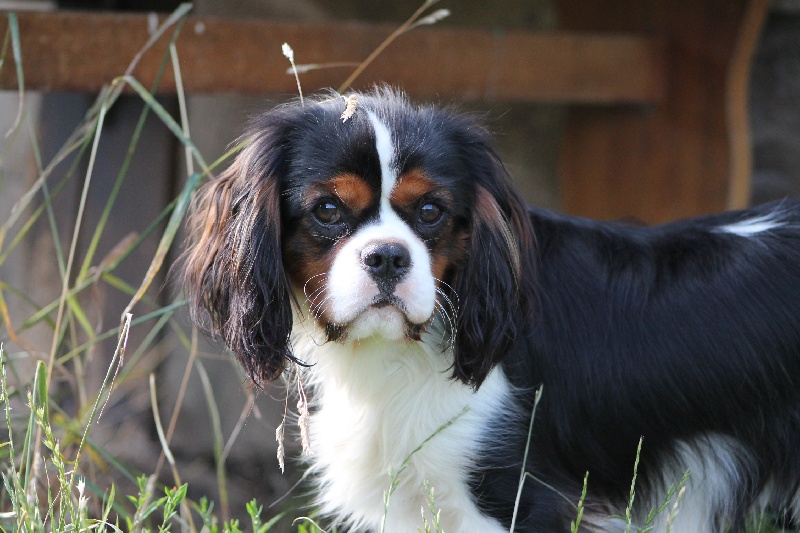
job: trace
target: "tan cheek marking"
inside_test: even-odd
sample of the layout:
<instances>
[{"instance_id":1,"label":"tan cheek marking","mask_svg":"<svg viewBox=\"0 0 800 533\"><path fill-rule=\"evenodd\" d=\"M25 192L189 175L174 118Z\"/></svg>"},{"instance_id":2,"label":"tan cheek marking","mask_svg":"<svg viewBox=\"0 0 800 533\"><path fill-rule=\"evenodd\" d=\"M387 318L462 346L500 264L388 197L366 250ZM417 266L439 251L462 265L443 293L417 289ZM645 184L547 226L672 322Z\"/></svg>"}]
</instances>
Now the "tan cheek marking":
<instances>
[{"instance_id":1,"label":"tan cheek marking","mask_svg":"<svg viewBox=\"0 0 800 533\"><path fill-rule=\"evenodd\" d=\"M374 193L367 183L359 177L353 174L346 173L334 176L333 178L323 183L326 188L354 211L360 211L365 209L373 203L374 199Z\"/></svg>"},{"instance_id":2,"label":"tan cheek marking","mask_svg":"<svg viewBox=\"0 0 800 533\"><path fill-rule=\"evenodd\" d=\"M435 189L437 187L429 177L421 170L415 169L399 176L395 186L391 193L390 200L392 204L402 208L411 206L419 200L419 198Z\"/></svg>"},{"instance_id":3,"label":"tan cheek marking","mask_svg":"<svg viewBox=\"0 0 800 533\"><path fill-rule=\"evenodd\" d=\"M307 235L297 234L291 241L291 247L284 247L284 265L294 286L301 291L314 318L324 325L329 322L328 305L327 299L328 293L327 287L328 277L333 262L342 247L342 243L338 243L327 253L319 254L318 249L310 243Z\"/></svg>"},{"instance_id":4,"label":"tan cheek marking","mask_svg":"<svg viewBox=\"0 0 800 533\"><path fill-rule=\"evenodd\" d=\"M453 280L446 280L447 271L452 267L460 268L467 259L468 236L464 233L458 232L440 241L440 244L431 251L431 266L433 276L440 282L445 282L449 283Z\"/></svg>"},{"instance_id":5,"label":"tan cheek marking","mask_svg":"<svg viewBox=\"0 0 800 533\"><path fill-rule=\"evenodd\" d=\"M443 277L447 269L451 263L451 258L446 256L442 254L434 254L432 261L432 272L434 277L438 280L443 280Z\"/></svg>"},{"instance_id":6,"label":"tan cheek marking","mask_svg":"<svg viewBox=\"0 0 800 533\"><path fill-rule=\"evenodd\" d=\"M331 266L330 262L327 257L313 258L308 257L302 266L300 272L300 277L303 281L303 289L306 296L312 305L317 301L326 280L328 272Z\"/></svg>"}]
</instances>

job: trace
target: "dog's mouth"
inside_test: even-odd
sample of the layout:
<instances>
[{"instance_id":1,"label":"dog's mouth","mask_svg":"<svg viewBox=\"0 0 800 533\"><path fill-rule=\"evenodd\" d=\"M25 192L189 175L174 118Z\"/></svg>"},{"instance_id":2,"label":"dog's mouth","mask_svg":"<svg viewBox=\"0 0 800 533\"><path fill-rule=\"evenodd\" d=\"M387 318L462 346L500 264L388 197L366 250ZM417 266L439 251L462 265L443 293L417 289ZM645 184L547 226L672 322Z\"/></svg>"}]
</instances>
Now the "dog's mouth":
<instances>
[{"instance_id":1,"label":"dog's mouth","mask_svg":"<svg viewBox=\"0 0 800 533\"><path fill-rule=\"evenodd\" d=\"M429 321L420 324L411 320L408 315L408 305L399 297L390 293L382 293L375 296L365 308L352 320L343 324L326 324L326 330L329 340L343 341L348 339L372 336L379 333L388 338L400 339L419 340Z\"/></svg>"},{"instance_id":2,"label":"dog's mouth","mask_svg":"<svg viewBox=\"0 0 800 533\"><path fill-rule=\"evenodd\" d=\"M383 293L376 296L370 304L370 308L380 309L392 306L404 315L407 315L407 307L404 301L395 295L387 293Z\"/></svg>"},{"instance_id":3,"label":"dog's mouth","mask_svg":"<svg viewBox=\"0 0 800 533\"><path fill-rule=\"evenodd\" d=\"M411 320L408 315L408 309L406 303L400 298L393 294L380 294L373 299L370 309L380 310L385 309L394 308L397 314L401 316L404 324L404 337L411 340L419 340L421 335L424 331L429 321L422 323L416 323Z\"/></svg>"}]
</instances>

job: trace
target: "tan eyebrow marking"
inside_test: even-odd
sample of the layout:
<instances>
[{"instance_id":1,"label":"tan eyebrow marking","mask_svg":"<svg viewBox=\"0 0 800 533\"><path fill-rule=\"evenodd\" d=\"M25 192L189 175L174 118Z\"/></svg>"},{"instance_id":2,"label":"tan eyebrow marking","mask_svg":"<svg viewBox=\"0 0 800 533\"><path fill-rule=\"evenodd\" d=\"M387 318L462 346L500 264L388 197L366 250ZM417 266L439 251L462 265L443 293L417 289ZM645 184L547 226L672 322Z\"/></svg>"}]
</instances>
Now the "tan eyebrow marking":
<instances>
[{"instance_id":1,"label":"tan eyebrow marking","mask_svg":"<svg viewBox=\"0 0 800 533\"><path fill-rule=\"evenodd\" d=\"M366 182L355 174L347 173L343 173L335 176L329 180L322 183L322 185L354 211L360 211L365 209L373 203L375 194Z\"/></svg>"},{"instance_id":2,"label":"tan eyebrow marking","mask_svg":"<svg viewBox=\"0 0 800 533\"><path fill-rule=\"evenodd\" d=\"M392 204L402 207L407 207L412 205L419 200L419 198L435 189L436 185L424 172L418 169L414 169L399 176L390 196L390 200Z\"/></svg>"}]
</instances>

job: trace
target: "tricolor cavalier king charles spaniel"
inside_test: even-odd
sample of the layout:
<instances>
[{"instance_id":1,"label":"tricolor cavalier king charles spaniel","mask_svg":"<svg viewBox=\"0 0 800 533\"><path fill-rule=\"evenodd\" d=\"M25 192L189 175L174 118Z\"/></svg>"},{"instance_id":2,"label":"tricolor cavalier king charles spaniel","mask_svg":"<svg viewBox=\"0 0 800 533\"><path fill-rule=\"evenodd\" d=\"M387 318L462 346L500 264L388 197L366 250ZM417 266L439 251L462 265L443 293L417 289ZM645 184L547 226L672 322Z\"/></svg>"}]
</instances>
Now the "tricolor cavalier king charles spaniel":
<instances>
[{"instance_id":1,"label":"tricolor cavalier king charles spaniel","mask_svg":"<svg viewBox=\"0 0 800 533\"><path fill-rule=\"evenodd\" d=\"M790 201L651 227L588 220L527 207L492 147L488 133L474 118L448 109L413 105L400 93L384 88L345 97L331 94L279 107L252 120L247 144L229 170L203 187L193 207L185 276L195 321L223 340L258 386L294 368L311 396L309 469L318 491L317 509L348 531L414 532L430 514L426 485L432 490L441 528L448 533L508 532L513 519L518 532L568 532L588 473L581 531L623 531L638 447L642 438L632 512L633 526L641 526L689 471L685 487L650 524L658 531L692 532L742 531L751 513L766 513L788 524L800 514L800 205Z\"/></svg>"}]
</instances>

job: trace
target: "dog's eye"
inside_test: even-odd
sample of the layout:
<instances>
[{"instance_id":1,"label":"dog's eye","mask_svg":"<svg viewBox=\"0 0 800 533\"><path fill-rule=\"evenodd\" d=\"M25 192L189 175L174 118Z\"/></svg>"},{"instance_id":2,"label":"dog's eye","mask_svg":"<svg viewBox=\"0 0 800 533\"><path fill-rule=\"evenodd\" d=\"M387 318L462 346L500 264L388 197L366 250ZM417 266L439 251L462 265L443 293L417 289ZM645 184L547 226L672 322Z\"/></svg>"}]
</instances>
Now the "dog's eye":
<instances>
[{"instance_id":1,"label":"dog's eye","mask_svg":"<svg viewBox=\"0 0 800 533\"><path fill-rule=\"evenodd\" d=\"M440 220L442 216L442 209L437 205L433 203L425 203L420 207L418 216L420 222L430 225L434 224Z\"/></svg>"},{"instance_id":2,"label":"dog's eye","mask_svg":"<svg viewBox=\"0 0 800 533\"><path fill-rule=\"evenodd\" d=\"M314 216L320 223L329 225L337 224L341 218L341 214L337 205L329 201L323 201L315 207L313 212Z\"/></svg>"}]
</instances>

